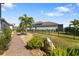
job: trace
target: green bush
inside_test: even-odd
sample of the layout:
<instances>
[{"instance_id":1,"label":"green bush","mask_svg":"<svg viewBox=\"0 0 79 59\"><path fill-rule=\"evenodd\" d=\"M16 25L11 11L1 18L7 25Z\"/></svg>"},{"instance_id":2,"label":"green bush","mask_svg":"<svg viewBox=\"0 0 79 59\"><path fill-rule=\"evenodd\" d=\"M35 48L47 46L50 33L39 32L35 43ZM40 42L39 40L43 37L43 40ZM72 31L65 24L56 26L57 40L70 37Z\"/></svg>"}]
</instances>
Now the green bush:
<instances>
[{"instance_id":1,"label":"green bush","mask_svg":"<svg viewBox=\"0 0 79 59\"><path fill-rule=\"evenodd\" d=\"M51 50L48 54L47 52L47 55L52 56L68 56L67 50L60 49L56 49L52 51Z\"/></svg>"},{"instance_id":2,"label":"green bush","mask_svg":"<svg viewBox=\"0 0 79 59\"><path fill-rule=\"evenodd\" d=\"M57 48L59 49L56 49L52 51L51 50L48 54L47 52L47 55L52 56L79 56L79 49L63 49Z\"/></svg>"},{"instance_id":3,"label":"green bush","mask_svg":"<svg viewBox=\"0 0 79 59\"><path fill-rule=\"evenodd\" d=\"M79 56L79 49L67 49L67 51L69 54L69 56Z\"/></svg>"},{"instance_id":4,"label":"green bush","mask_svg":"<svg viewBox=\"0 0 79 59\"><path fill-rule=\"evenodd\" d=\"M65 33L68 34L79 36L79 28L70 27L66 27L65 29Z\"/></svg>"},{"instance_id":5,"label":"green bush","mask_svg":"<svg viewBox=\"0 0 79 59\"><path fill-rule=\"evenodd\" d=\"M21 32L21 28L17 27L16 31L19 32Z\"/></svg>"},{"instance_id":6,"label":"green bush","mask_svg":"<svg viewBox=\"0 0 79 59\"><path fill-rule=\"evenodd\" d=\"M31 49L36 48L41 48L42 47L42 43L43 41L41 37L35 36L32 40L28 42L26 47Z\"/></svg>"},{"instance_id":7,"label":"green bush","mask_svg":"<svg viewBox=\"0 0 79 59\"><path fill-rule=\"evenodd\" d=\"M11 39L11 34L12 32L10 28L6 28L2 31L0 31L0 54L1 54L6 50L8 49L8 45Z\"/></svg>"},{"instance_id":8,"label":"green bush","mask_svg":"<svg viewBox=\"0 0 79 59\"><path fill-rule=\"evenodd\" d=\"M5 37L3 33L0 33L0 54L2 54L8 47L6 43L6 41Z\"/></svg>"},{"instance_id":9,"label":"green bush","mask_svg":"<svg viewBox=\"0 0 79 59\"><path fill-rule=\"evenodd\" d=\"M3 33L0 33L0 50L3 49L4 49L5 45L5 38Z\"/></svg>"},{"instance_id":10,"label":"green bush","mask_svg":"<svg viewBox=\"0 0 79 59\"><path fill-rule=\"evenodd\" d=\"M9 41L11 40L11 36L12 32L10 28L9 27L4 29L3 30L3 34L4 32L5 40L6 38L8 42Z\"/></svg>"}]
</instances>

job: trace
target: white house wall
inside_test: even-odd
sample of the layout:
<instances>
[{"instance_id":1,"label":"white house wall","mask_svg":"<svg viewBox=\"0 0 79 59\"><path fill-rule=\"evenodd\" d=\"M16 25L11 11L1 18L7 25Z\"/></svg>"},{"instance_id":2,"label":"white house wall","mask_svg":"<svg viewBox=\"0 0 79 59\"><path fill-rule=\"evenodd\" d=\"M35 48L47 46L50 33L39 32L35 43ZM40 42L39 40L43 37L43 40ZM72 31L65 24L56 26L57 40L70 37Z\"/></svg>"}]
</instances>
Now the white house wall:
<instances>
[{"instance_id":1,"label":"white house wall","mask_svg":"<svg viewBox=\"0 0 79 59\"><path fill-rule=\"evenodd\" d=\"M40 30L56 30L58 28L56 27L38 27L35 29Z\"/></svg>"},{"instance_id":2,"label":"white house wall","mask_svg":"<svg viewBox=\"0 0 79 59\"><path fill-rule=\"evenodd\" d=\"M56 30L58 28L56 27L36 27L38 28L33 27L30 29L34 30L36 29L37 30ZM27 28L28 29L29 31L29 28Z\"/></svg>"}]
</instances>

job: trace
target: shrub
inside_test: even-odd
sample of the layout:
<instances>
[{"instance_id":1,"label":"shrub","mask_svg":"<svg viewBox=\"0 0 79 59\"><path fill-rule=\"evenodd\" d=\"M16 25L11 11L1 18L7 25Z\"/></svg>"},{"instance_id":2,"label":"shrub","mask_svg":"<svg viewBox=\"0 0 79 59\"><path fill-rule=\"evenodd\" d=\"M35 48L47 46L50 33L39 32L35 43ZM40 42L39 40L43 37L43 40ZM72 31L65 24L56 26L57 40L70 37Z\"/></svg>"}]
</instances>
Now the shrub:
<instances>
[{"instance_id":1,"label":"shrub","mask_svg":"<svg viewBox=\"0 0 79 59\"><path fill-rule=\"evenodd\" d=\"M21 28L19 27L17 27L16 31L19 32L21 32Z\"/></svg>"},{"instance_id":2,"label":"shrub","mask_svg":"<svg viewBox=\"0 0 79 59\"><path fill-rule=\"evenodd\" d=\"M67 51L69 54L69 56L79 56L79 49L67 49Z\"/></svg>"},{"instance_id":3,"label":"shrub","mask_svg":"<svg viewBox=\"0 0 79 59\"><path fill-rule=\"evenodd\" d=\"M42 43L43 41L41 37L35 36L32 40L28 42L26 47L31 49L36 48L41 48L42 47Z\"/></svg>"},{"instance_id":4,"label":"shrub","mask_svg":"<svg viewBox=\"0 0 79 59\"><path fill-rule=\"evenodd\" d=\"M10 28L9 27L4 29L3 28L3 32L6 40L9 41L10 41L12 32Z\"/></svg>"},{"instance_id":5,"label":"shrub","mask_svg":"<svg viewBox=\"0 0 79 59\"><path fill-rule=\"evenodd\" d=\"M47 55L52 56L79 56L79 49L63 49L57 48L59 49L56 49L52 51L51 50L48 54L47 52Z\"/></svg>"},{"instance_id":6,"label":"shrub","mask_svg":"<svg viewBox=\"0 0 79 59\"><path fill-rule=\"evenodd\" d=\"M2 54L8 47L6 43L6 40L4 34L0 32L0 54Z\"/></svg>"},{"instance_id":7,"label":"shrub","mask_svg":"<svg viewBox=\"0 0 79 59\"><path fill-rule=\"evenodd\" d=\"M66 27L65 29L65 33L68 34L79 36L79 28L70 27Z\"/></svg>"},{"instance_id":8,"label":"shrub","mask_svg":"<svg viewBox=\"0 0 79 59\"><path fill-rule=\"evenodd\" d=\"M51 50L48 54L47 52L47 55L52 56L67 56L68 54L66 50L60 49L56 49L52 51Z\"/></svg>"},{"instance_id":9,"label":"shrub","mask_svg":"<svg viewBox=\"0 0 79 59\"><path fill-rule=\"evenodd\" d=\"M16 31L20 33L22 35L26 35L27 34L27 30L26 30L23 28L17 27Z\"/></svg>"},{"instance_id":10,"label":"shrub","mask_svg":"<svg viewBox=\"0 0 79 59\"><path fill-rule=\"evenodd\" d=\"M10 28L6 28L2 31L0 31L0 54L1 54L6 50L8 49L8 45L11 39L11 32L12 32Z\"/></svg>"},{"instance_id":11,"label":"shrub","mask_svg":"<svg viewBox=\"0 0 79 59\"><path fill-rule=\"evenodd\" d=\"M0 50L3 49L4 49L5 45L5 38L3 34L4 33L0 33Z\"/></svg>"}]
</instances>

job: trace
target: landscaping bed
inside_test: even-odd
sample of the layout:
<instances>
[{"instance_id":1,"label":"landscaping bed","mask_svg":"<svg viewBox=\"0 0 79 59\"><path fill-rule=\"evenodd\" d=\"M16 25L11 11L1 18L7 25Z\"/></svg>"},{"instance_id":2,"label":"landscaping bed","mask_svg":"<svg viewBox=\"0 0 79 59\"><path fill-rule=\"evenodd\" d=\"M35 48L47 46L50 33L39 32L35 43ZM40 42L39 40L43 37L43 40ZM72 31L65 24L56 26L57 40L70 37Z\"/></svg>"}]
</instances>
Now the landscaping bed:
<instances>
[{"instance_id":1,"label":"landscaping bed","mask_svg":"<svg viewBox=\"0 0 79 59\"><path fill-rule=\"evenodd\" d=\"M46 37L49 37L52 41L54 44L56 48L55 50L51 52L52 51L48 52L43 51L47 54L45 55L52 56L79 56L79 48L78 50L79 46L79 41L77 40L73 40L69 38L65 37L66 38L55 36L53 36L45 34L33 33L34 36L37 36L37 37L35 37L31 40L35 39L39 41L39 40L43 39L42 40ZM37 45L36 44L37 43L30 42L29 40L29 44L31 44L28 46L32 48L30 49L35 49L37 48L33 46L34 43L35 45L35 46L39 46ZM42 47L37 47L38 48L42 51L40 48ZM39 37L39 39L37 38L38 37ZM34 50L34 51L35 51L36 50ZM69 52L70 52L70 53L69 54ZM36 52L36 54L37 54L37 53ZM33 44L32 44L32 43L33 43Z\"/></svg>"},{"instance_id":2,"label":"landscaping bed","mask_svg":"<svg viewBox=\"0 0 79 59\"><path fill-rule=\"evenodd\" d=\"M1 56L4 52L5 51L7 50L9 46L9 42L11 41L12 34L12 30L11 32L10 28L6 28L2 31L0 31L0 54Z\"/></svg>"}]
</instances>

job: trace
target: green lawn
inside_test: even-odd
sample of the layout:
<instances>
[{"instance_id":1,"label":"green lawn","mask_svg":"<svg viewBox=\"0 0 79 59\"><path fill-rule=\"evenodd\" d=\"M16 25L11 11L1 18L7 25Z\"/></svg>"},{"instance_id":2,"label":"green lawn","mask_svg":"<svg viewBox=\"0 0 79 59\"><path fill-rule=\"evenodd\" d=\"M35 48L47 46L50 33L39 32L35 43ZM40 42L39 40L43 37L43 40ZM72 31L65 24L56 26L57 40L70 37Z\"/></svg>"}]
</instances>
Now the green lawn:
<instances>
[{"instance_id":1,"label":"green lawn","mask_svg":"<svg viewBox=\"0 0 79 59\"><path fill-rule=\"evenodd\" d=\"M51 33L45 32L41 31L43 32L39 31L35 31L37 32L30 32L34 34L32 35L38 35L40 37L45 37L43 38L50 37L56 48L63 48L61 49L70 48L77 48L78 50L79 46L79 37L76 37L75 41L73 37L74 36L69 35L61 34L60 33L58 37L58 33L52 32Z\"/></svg>"}]
</instances>

